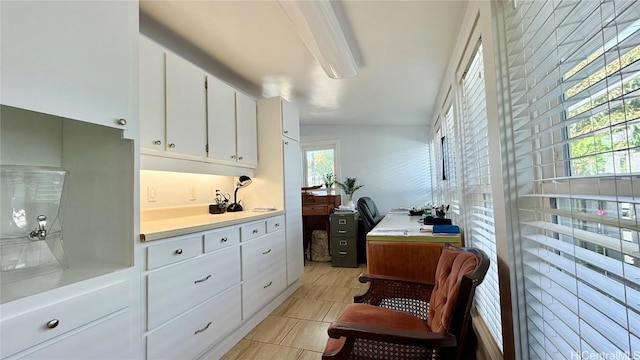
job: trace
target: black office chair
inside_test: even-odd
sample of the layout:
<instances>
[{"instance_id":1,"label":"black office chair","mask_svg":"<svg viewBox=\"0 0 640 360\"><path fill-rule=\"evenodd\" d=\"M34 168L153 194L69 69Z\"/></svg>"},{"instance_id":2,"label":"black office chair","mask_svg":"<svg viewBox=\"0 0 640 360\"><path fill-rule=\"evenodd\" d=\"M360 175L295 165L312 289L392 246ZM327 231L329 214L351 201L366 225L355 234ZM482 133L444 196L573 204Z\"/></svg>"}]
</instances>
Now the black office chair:
<instances>
[{"instance_id":1,"label":"black office chair","mask_svg":"<svg viewBox=\"0 0 640 360\"><path fill-rule=\"evenodd\" d=\"M366 234L372 230L382 219L385 216L381 215L374 201L369 197L360 197L357 202L357 207L359 214L360 222L357 247L358 249L358 263L366 263Z\"/></svg>"}]
</instances>

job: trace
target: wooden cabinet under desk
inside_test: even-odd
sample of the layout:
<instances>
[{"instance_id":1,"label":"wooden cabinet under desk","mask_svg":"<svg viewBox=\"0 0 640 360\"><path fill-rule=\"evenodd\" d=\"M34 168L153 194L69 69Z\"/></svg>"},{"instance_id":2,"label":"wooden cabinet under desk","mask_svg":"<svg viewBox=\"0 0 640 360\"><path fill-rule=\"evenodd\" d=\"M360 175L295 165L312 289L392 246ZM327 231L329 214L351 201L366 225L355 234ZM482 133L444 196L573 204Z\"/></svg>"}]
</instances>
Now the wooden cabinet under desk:
<instances>
[{"instance_id":1,"label":"wooden cabinet under desk","mask_svg":"<svg viewBox=\"0 0 640 360\"><path fill-rule=\"evenodd\" d=\"M436 266L445 243L461 246L461 234L435 234L428 232L420 232L419 217L412 217L405 214L388 214L372 231L367 234L367 245L368 273L406 278L422 282L433 283L435 279Z\"/></svg>"}]
</instances>

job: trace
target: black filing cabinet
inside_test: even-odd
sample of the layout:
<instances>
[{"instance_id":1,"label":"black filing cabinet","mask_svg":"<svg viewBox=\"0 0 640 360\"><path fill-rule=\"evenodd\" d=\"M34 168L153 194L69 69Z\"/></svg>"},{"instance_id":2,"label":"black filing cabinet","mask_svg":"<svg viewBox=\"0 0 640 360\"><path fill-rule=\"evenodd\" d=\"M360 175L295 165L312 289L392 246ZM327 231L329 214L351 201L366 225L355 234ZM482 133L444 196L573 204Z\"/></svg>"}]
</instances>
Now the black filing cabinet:
<instances>
[{"instance_id":1,"label":"black filing cabinet","mask_svg":"<svg viewBox=\"0 0 640 360\"><path fill-rule=\"evenodd\" d=\"M358 267L357 248L358 222L358 213L342 213L338 212L330 215L330 228L331 234L330 238L331 244L331 250L332 266L337 267Z\"/></svg>"}]
</instances>

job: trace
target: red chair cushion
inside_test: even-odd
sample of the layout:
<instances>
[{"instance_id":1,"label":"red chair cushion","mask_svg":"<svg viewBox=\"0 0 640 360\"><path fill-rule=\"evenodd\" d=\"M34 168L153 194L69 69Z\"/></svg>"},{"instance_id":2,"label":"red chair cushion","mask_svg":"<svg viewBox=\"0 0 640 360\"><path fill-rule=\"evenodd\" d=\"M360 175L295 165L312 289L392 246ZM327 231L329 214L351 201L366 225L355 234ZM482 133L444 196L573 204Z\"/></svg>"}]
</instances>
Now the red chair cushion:
<instances>
[{"instance_id":1,"label":"red chair cushion","mask_svg":"<svg viewBox=\"0 0 640 360\"><path fill-rule=\"evenodd\" d=\"M350 304L338 320L339 321L394 328L399 329L425 331L430 331L429 326L426 322L408 313L366 304ZM325 352L331 352L336 351L341 348L346 338L342 337L339 339L329 338L325 348Z\"/></svg>"},{"instance_id":2,"label":"red chair cushion","mask_svg":"<svg viewBox=\"0 0 640 360\"><path fill-rule=\"evenodd\" d=\"M439 259L436 270L435 281L435 285L430 298L428 320L429 325L433 332L447 332L452 316L453 310L458 293L462 277L467 274L472 273L478 265L478 258L472 253L449 249L444 249Z\"/></svg>"}]
</instances>

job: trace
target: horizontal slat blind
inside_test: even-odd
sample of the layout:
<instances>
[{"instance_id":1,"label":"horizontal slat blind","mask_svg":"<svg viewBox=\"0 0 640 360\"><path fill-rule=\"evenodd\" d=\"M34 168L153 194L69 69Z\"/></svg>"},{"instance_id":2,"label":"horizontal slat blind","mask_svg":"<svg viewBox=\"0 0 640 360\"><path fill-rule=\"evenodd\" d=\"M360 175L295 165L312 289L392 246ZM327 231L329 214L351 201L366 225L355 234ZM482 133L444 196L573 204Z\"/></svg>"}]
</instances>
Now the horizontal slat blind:
<instances>
[{"instance_id":1,"label":"horizontal slat blind","mask_svg":"<svg viewBox=\"0 0 640 360\"><path fill-rule=\"evenodd\" d=\"M445 159L446 161L445 168L447 172L447 196L446 203L451 206L448 216L451 218L453 223L463 227L461 220L458 182L457 177L457 154L458 148L457 139L459 138L456 132L453 110L453 105L450 105L445 115L444 126L445 124Z\"/></svg>"},{"instance_id":2,"label":"horizontal slat blind","mask_svg":"<svg viewBox=\"0 0 640 360\"><path fill-rule=\"evenodd\" d=\"M507 51L508 81L510 90L511 122L510 130L513 134L519 213L523 282L526 324L522 324L529 359L637 358L640 354L640 251L638 214L640 206L640 1L538 1L526 0L502 8L504 19L503 37Z\"/></svg>"},{"instance_id":3,"label":"horizontal slat blind","mask_svg":"<svg viewBox=\"0 0 640 360\"><path fill-rule=\"evenodd\" d=\"M465 197L466 228L465 237L469 245L479 248L486 252L491 261L489 270L483 282L477 289L475 300L478 312L482 317L500 349L502 349L502 332L497 264L493 203L489 163L489 147L487 135L487 119L483 56L481 44L471 62L462 82L464 115L462 124L464 148L464 164L463 175L465 179L465 187L463 192Z\"/></svg>"}]
</instances>

